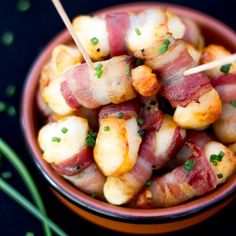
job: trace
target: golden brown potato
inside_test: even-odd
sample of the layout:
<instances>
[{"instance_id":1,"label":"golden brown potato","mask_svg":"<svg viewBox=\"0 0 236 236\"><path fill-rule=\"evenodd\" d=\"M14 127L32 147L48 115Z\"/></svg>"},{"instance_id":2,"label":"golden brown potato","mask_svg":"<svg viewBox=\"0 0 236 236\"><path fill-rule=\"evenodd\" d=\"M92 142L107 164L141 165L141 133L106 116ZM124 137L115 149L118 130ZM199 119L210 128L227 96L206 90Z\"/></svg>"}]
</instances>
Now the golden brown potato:
<instances>
[{"instance_id":1,"label":"golden brown potato","mask_svg":"<svg viewBox=\"0 0 236 236\"><path fill-rule=\"evenodd\" d=\"M235 155L236 153L236 143L235 143L233 144L232 144L228 146L234 153Z\"/></svg>"},{"instance_id":2,"label":"golden brown potato","mask_svg":"<svg viewBox=\"0 0 236 236\"><path fill-rule=\"evenodd\" d=\"M236 142L236 107L233 106L229 103L223 103L222 109L222 113L219 118L213 125L214 132L217 138L223 143L228 144Z\"/></svg>"},{"instance_id":3,"label":"golden brown potato","mask_svg":"<svg viewBox=\"0 0 236 236\"><path fill-rule=\"evenodd\" d=\"M173 118L176 123L181 127L183 128L194 129L203 129L205 128L212 123L220 116L222 109L222 104L218 94L215 89L212 89L204 94L199 98L199 102L191 101L193 102L189 103L186 107L183 107L177 106Z\"/></svg>"},{"instance_id":4,"label":"golden brown potato","mask_svg":"<svg viewBox=\"0 0 236 236\"><path fill-rule=\"evenodd\" d=\"M230 51L229 51L222 46L213 44L210 45L203 49L202 54L200 58L200 64L204 64L230 55L231 54ZM209 77L214 78L215 78L223 74L220 70L220 67L215 67L215 68L205 71L205 72ZM236 71L236 63L233 63L231 67L229 72L231 73L235 73Z\"/></svg>"},{"instance_id":5,"label":"golden brown potato","mask_svg":"<svg viewBox=\"0 0 236 236\"><path fill-rule=\"evenodd\" d=\"M131 72L132 84L137 92L143 96L150 96L154 95L159 91L160 87L160 85L155 74L153 73L151 68L145 65L141 65L131 70Z\"/></svg>"},{"instance_id":6,"label":"golden brown potato","mask_svg":"<svg viewBox=\"0 0 236 236\"><path fill-rule=\"evenodd\" d=\"M109 117L102 120L100 126L95 145L94 152L94 157L95 161L105 176L118 176L122 174L127 172L133 168L136 162L140 143L141 143L141 139L138 133L139 128L135 117L128 120L120 119L116 117Z\"/></svg>"},{"instance_id":7,"label":"golden brown potato","mask_svg":"<svg viewBox=\"0 0 236 236\"><path fill-rule=\"evenodd\" d=\"M236 157L232 151L221 143L215 141L211 141L205 145L204 150L206 156L211 166L211 167L216 175L217 179L217 185L225 182L229 176L231 176L236 170ZM215 161L212 159L214 155L221 156L223 160L219 161Z\"/></svg>"},{"instance_id":8,"label":"golden brown potato","mask_svg":"<svg viewBox=\"0 0 236 236\"><path fill-rule=\"evenodd\" d=\"M186 43L186 46L188 51L190 55L197 64L198 64L201 54L201 52L197 50L197 49L193 47L194 46L188 43Z\"/></svg>"}]
</instances>

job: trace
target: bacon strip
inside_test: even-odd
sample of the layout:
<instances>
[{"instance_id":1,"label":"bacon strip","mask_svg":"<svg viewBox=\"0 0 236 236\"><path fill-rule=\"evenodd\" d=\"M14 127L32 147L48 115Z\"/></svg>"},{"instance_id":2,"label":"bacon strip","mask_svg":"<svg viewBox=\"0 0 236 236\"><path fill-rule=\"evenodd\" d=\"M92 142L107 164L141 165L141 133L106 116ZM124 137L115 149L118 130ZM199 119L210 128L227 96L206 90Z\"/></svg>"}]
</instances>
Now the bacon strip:
<instances>
[{"instance_id":1,"label":"bacon strip","mask_svg":"<svg viewBox=\"0 0 236 236\"><path fill-rule=\"evenodd\" d=\"M88 147L85 147L80 153L76 154L73 156L64 161L57 164L53 163L51 163L52 168L59 174L63 175L72 176L80 173L91 164L93 160L92 157L92 149Z\"/></svg>"},{"instance_id":2,"label":"bacon strip","mask_svg":"<svg viewBox=\"0 0 236 236\"><path fill-rule=\"evenodd\" d=\"M216 188L216 177L209 164L202 150L198 146L191 145L192 152L192 156L190 160L195 161L195 164L192 169L193 170L187 171L184 170L184 164L176 168L171 172L164 175L160 177L156 177L152 179L151 186L146 188L141 191L135 200L132 205L138 208L146 208L163 207L167 207L180 204L189 200L197 196L200 196L213 189Z\"/></svg>"},{"instance_id":3,"label":"bacon strip","mask_svg":"<svg viewBox=\"0 0 236 236\"><path fill-rule=\"evenodd\" d=\"M227 74L211 80L211 82L213 86L217 91L222 101L222 102L226 103L234 101L236 101L236 74Z\"/></svg>"},{"instance_id":4,"label":"bacon strip","mask_svg":"<svg viewBox=\"0 0 236 236\"><path fill-rule=\"evenodd\" d=\"M127 52L125 40L126 35L130 25L130 17L128 13L112 13L105 16L106 22L107 30L109 34L109 42L111 50L111 56L115 56L127 54Z\"/></svg>"}]
</instances>

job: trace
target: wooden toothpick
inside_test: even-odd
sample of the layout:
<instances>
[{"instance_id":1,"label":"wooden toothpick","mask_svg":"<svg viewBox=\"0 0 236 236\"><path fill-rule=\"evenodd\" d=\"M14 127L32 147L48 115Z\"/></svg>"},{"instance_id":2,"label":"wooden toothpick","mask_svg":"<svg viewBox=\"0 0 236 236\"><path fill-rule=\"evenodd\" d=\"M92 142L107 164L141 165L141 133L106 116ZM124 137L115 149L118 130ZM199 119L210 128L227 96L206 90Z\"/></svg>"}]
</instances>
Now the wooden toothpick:
<instances>
[{"instance_id":1,"label":"wooden toothpick","mask_svg":"<svg viewBox=\"0 0 236 236\"><path fill-rule=\"evenodd\" d=\"M213 61L196 67L192 68L189 69L183 72L184 77L185 76L200 72L204 71L220 66L227 64L229 64L235 61L236 61L236 53L229 56Z\"/></svg>"},{"instance_id":2,"label":"wooden toothpick","mask_svg":"<svg viewBox=\"0 0 236 236\"><path fill-rule=\"evenodd\" d=\"M73 28L73 27L60 1L61 0L52 0L53 3L58 13L66 26L74 41L84 58L84 59L88 65L91 69L94 69L94 66L88 54L84 48L77 35Z\"/></svg>"}]
</instances>

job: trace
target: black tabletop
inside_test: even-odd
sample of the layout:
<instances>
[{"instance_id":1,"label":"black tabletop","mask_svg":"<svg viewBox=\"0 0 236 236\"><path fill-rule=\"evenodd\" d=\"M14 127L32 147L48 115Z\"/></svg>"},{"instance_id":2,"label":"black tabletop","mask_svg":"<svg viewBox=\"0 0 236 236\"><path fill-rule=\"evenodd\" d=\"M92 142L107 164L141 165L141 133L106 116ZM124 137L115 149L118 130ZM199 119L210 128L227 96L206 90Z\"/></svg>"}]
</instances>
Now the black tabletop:
<instances>
[{"instance_id":1,"label":"black tabletop","mask_svg":"<svg viewBox=\"0 0 236 236\"><path fill-rule=\"evenodd\" d=\"M20 102L22 90L26 75L31 65L41 50L52 37L65 27L59 18L52 5L50 0L31 0L31 6L28 10L18 6L18 0L4 1L0 0L0 34L1 38L0 47L0 66L1 70L0 81L0 104L3 100L9 109L5 112L0 112L0 136L16 151L27 166L33 176L42 195L49 217L66 231L70 235L121 235L107 230L106 230L87 222L71 212L59 202L49 190L46 182L33 164L24 142L19 120ZM41 223L24 210L3 193L0 191L0 235L25 235L28 231L32 232L36 235L43 235L42 227ZM218 214L203 223L172 235L235 235L235 220L236 204L235 201ZM235 5L233 0L174 0L172 1L164 1L191 7L202 11L224 22L233 28L236 28ZM74 1L64 0L63 3L70 16L73 17L79 14L86 14L103 8L109 6L128 2L124 0L108 0L98 1L88 0ZM11 184L25 196L30 199L30 195L14 170L6 160L2 165L0 172L8 171L12 171L12 178L7 181ZM6 92L6 88L10 85L14 85L16 89L15 93L11 96ZM5 46L2 40L2 36L5 32L10 32L5 39ZM13 108L12 107L16 107L16 115Z\"/></svg>"}]
</instances>

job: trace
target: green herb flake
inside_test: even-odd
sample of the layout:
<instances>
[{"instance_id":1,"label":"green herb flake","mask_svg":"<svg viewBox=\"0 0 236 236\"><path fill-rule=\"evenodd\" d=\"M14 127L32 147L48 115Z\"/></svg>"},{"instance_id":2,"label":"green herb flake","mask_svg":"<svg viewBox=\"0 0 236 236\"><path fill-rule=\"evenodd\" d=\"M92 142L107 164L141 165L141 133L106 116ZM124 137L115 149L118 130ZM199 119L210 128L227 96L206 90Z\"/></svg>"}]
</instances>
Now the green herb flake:
<instances>
[{"instance_id":1,"label":"green herb flake","mask_svg":"<svg viewBox=\"0 0 236 236\"><path fill-rule=\"evenodd\" d=\"M93 45L97 45L99 41L96 37L91 38L90 40Z\"/></svg>"},{"instance_id":2,"label":"green herb flake","mask_svg":"<svg viewBox=\"0 0 236 236\"><path fill-rule=\"evenodd\" d=\"M6 31L6 32L2 34L1 40L3 45L8 46L10 46L14 41L14 34L12 32L8 31Z\"/></svg>"},{"instance_id":3,"label":"green herb flake","mask_svg":"<svg viewBox=\"0 0 236 236\"><path fill-rule=\"evenodd\" d=\"M117 115L119 119L122 119L123 117L123 113L122 112L118 112L118 115Z\"/></svg>"},{"instance_id":4,"label":"green herb flake","mask_svg":"<svg viewBox=\"0 0 236 236\"><path fill-rule=\"evenodd\" d=\"M170 43L171 42L167 39L166 38L163 42L163 43L159 48L159 52L162 53L166 52L168 50Z\"/></svg>"},{"instance_id":5,"label":"green herb flake","mask_svg":"<svg viewBox=\"0 0 236 236\"><path fill-rule=\"evenodd\" d=\"M223 174L219 173L221 174L217 174L217 176L219 179L223 178Z\"/></svg>"},{"instance_id":6,"label":"green herb flake","mask_svg":"<svg viewBox=\"0 0 236 236\"><path fill-rule=\"evenodd\" d=\"M86 138L86 144L90 147L94 147L95 146L96 136L97 138L97 133L93 131L89 131L89 132Z\"/></svg>"},{"instance_id":7,"label":"green herb flake","mask_svg":"<svg viewBox=\"0 0 236 236\"><path fill-rule=\"evenodd\" d=\"M144 124L144 120L142 118L138 117L137 119L137 123L140 127L141 126Z\"/></svg>"},{"instance_id":8,"label":"green herb flake","mask_svg":"<svg viewBox=\"0 0 236 236\"><path fill-rule=\"evenodd\" d=\"M125 68L126 75L129 75L131 70L130 66L127 65Z\"/></svg>"},{"instance_id":9,"label":"green herb flake","mask_svg":"<svg viewBox=\"0 0 236 236\"><path fill-rule=\"evenodd\" d=\"M69 131L68 130L66 127L63 127L61 130L62 133L65 134Z\"/></svg>"},{"instance_id":10,"label":"green herb flake","mask_svg":"<svg viewBox=\"0 0 236 236\"><path fill-rule=\"evenodd\" d=\"M104 129L104 131L109 131L110 129L110 127L109 126L105 126Z\"/></svg>"},{"instance_id":11,"label":"green herb flake","mask_svg":"<svg viewBox=\"0 0 236 236\"><path fill-rule=\"evenodd\" d=\"M57 137L52 137L52 140L50 141L60 143L61 142L61 138Z\"/></svg>"},{"instance_id":12,"label":"green herb flake","mask_svg":"<svg viewBox=\"0 0 236 236\"><path fill-rule=\"evenodd\" d=\"M103 65L100 63L99 62L95 69L96 72L95 75L98 76L96 77L100 79L102 77L103 73L102 69Z\"/></svg>"},{"instance_id":13,"label":"green herb flake","mask_svg":"<svg viewBox=\"0 0 236 236\"><path fill-rule=\"evenodd\" d=\"M15 94L16 88L14 85L8 85L6 88L5 93L7 97L11 97Z\"/></svg>"},{"instance_id":14,"label":"green herb flake","mask_svg":"<svg viewBox=\"0 0 236 236\"><path fill-rule=\"evenodd\" d=\"M231 64L225 64L227 65L223 65L220 67L220 71L225 74L228 74L230 70L230 67L233 65Z\"/></svg>"},{"instance_id":15,"label":"green herb flake","mask_svg":"<svg viewBox=\"0 0 236 236\"><path fill-rule=\"evenodd\" d=\"M6 110L7 106L5 102L1 101L0 102L0 112L4 112Z\"/></svg>"},{"instance_id":16,"label":"green herb flake","mask_svg":"<svg viewBox=\"0 0 236 236\"><path fill-rule=\"evenodd\" d=\"M151 181L149 179L145 184L146 187L150 187L151 185Z\"/></svg>"},{"instance_id":17,"label":"green herb flake","mask_svg":"<svg viewBox=\"0 0 236 236\"><path fill-rule=\"evenodd\" d=\"M91 195L92 198L96 198L96 194L97 196L96 192L92 192Z\"/></svg>"},{"instance_id":18,"label":"green herb flake","mask_svg":"<svg viewBox=\"0 0 236 236\"><path fill-rule=\"evenodd\" d=\"M224 157L225 153L222 151L220 151L217 155L215 154L210 155L210 162L215 166L217 166L218 162L221 162L223 157Z\"/></svg>"},{"instance_id":19,"label":"green herb flake","mask_svg":"<svg viewBox=\"0 0 236 236\"><path fill-rule=\"evenodd\" d=\"M231 103L230 101L230 105L234 107L236 107L236 101L232 101Z\"/></svg>"},{"instance_id":20,"label":"green herb flake","mask_svg":"<svg viewBox=\"0 0 236 236\"><path fill-rule=\"evenodd\" d=\"M139 28L135 28L135 31L138 36L141 36L141 30L140 32Z\"/></svg>"},{"instance_id":21,"label":"green herb flake","mask_svg":"<svg viewBox=\"0 0 236 236\"><path fill-rule=\"evenodd\" d=\"M141 129L138 131L138 134L141 136L139 137L144 137L145 135L145 131Z\"/></svg>"},{"instance_id":22,"label":"green herb flake","mask_svg":"<svg viewBox=\"0 0 236 236\"><path fill-rule=\"evenodd\" d=\"M15 116L17 112L16 111L15 107L11 105L10 104L7 108L7 111L6 111L8 115L8 116L13 117Z\"/></svg>"},{"instance_id":23,"label":"green herb flake","mask_svg":"<svg viewBox=\"0 0 236 236\"><path fill-rule=\"evenodd\" d=\"M186 161L185 161L183 169L183 171L187 172L191 171L194 167L196 163L196 160L188 160Z\"/></svg>"},{"instance_id":24,"label":"green herb flake","mask_svg":"<svg viewBox=\"0 0 236 236\"><path fill-rule=\"evenodd\" d=\"M141 65L143 65L143 60L139 58L137 58L134 64L135 67L137 67Z\"/></svg>"},{"instance_id":25,"label":"green herb flake","mask_svg":"<svg viewBox=\"0 0 236 236\"><path fill-rule=\"evenodd\" d=\"M10 180L8 179L12 178L12 173L10 171L6 171L6 172L1 173L1 177L6 180Z\"/></svg>"},{"instance_id":26,"label":"green herb flake","mask_svg":"<svg viewBox=\"0 0 236 236\"><path fill-rule=\"evenodd\" d=\"M23 12L24 12L29 10L31 6L31 2L28 0L19 0L16 6L18 11Z\"/></svg>"}]
</instances>

